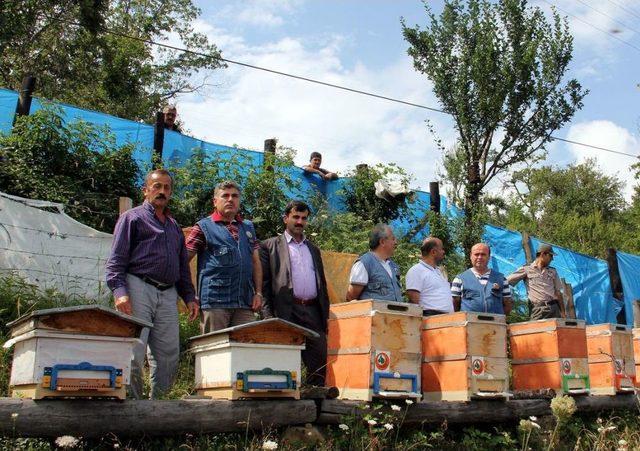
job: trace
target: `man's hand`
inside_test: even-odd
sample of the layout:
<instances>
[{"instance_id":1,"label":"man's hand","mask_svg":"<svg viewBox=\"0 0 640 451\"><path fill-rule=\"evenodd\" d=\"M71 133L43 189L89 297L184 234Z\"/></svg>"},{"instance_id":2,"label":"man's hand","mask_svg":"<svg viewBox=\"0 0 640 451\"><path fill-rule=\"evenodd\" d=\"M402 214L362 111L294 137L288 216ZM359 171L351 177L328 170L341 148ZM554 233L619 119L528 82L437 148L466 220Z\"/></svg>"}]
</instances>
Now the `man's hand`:
<instances>
[{"instance_id":1,"label":"man's hand","mask_svg":"<svg viewBox=\"0 0 640 451\"><path fill-rule=\"evenodd\" d=\"M252 302L252 309L254 312L258 312L261 310L262 304L263 298L262 300L262 296L263 295L255 293L253 297Z\"/></svg>"},{"instance_id":2,"label":"man's hand","mask_svg":"<svg viewBox=\"0 0 640 451\"><path fill-rule=\"evenodd\" d=\"M115 303L115 307L117 311L130 315L132 315L132 308L130 300L128 295L127 295L116 298Z\"/></svg>"},{"instance_id":3,"label":"man's hand","mask_svg":"<svg viewBox=\"0 0 640 451\"><path fill-rule=\"evenodd\" d=\"M199 312L199 305L196 301L192 301L186 304L189 311L188 319L189 321L193 321L198 318Z\"/></svg>"}]
</instances>

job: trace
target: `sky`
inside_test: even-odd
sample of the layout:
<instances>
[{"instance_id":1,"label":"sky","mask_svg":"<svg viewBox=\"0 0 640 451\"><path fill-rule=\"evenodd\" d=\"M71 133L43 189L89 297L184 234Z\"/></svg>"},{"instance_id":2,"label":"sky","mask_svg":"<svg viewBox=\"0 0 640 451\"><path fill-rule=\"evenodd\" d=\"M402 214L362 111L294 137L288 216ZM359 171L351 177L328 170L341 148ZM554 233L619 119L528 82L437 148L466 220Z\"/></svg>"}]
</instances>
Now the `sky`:
<instances>
[{"instance_id":1,"label":"sky","mask_svg":"<svg viewBox=\"0 0 640 451\"><path fill-rule=\"evenodd\" d=\"M279 145L297 149L296 164L304 165L311 151L321 151L325 168L343 173L360 163L397 163L415 176L413 187L428 190L428 182L439 180L441 153L425 123L428 119L447 148L454 144L457 134L450 117L439 113L343 91L252 69L230 65L207 74L210 85L203 93L184 95L177 100L180 119L195 138L262 151L264 139L277 138ZM423 4L417 0L281 0L210 1L194 0L203 12L194 27L216 44L226 58L438 108L439 103L426 76L415 71L401 32L400 17L410 26L428 24ZM568 76L579 80L590 92L584 100L584 106L556 136L636 155L640 155L640 62L640 4L631 0L532 0L529 5L538 6L549 15L551 2L562 16L567 16L574 39L574 55ZM617 176L627 183L625 195L630 199L634 177L630 168L634 158L556 141L550 144L546 163L562 166L595 157L604 173ZM427 2L437 14L442 8L442 0ZM499 191L501 182L497 180L489 188Z\"/></svg>"}]
</instances>

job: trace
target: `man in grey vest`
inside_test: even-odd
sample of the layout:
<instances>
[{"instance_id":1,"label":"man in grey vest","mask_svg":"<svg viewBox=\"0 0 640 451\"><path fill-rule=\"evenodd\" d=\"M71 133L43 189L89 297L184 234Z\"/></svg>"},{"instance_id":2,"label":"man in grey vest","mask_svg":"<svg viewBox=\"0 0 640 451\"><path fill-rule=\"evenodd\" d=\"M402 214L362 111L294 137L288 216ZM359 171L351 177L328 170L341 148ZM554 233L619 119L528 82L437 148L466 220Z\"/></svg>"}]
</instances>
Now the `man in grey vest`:
<instances>
[{"instance_id":1,"label":"man in grey vest","mask_svg":"<svg viewBox=\"0 0 640 451\"><path fill-rule=\"evenodd\" d=\"M350 275L350 284L347 291L346 300L370 299L403 302L399 268L391 259L395 251L397 241L391 228L385 224L377 224L371 232L369 241L370 251L360 256L352 267Z\"/></svg>"},{"instance_id":2,"label":"man in grey vest","mask_svg":"<svg viewBox=\"0 0 640 451\"><path fill-rule=\"evenodd\" d=\"M470 257L472 267L455 277L452 283L451 292L455 310L460 311L491 313L503 314L508 315L512 308L511 289L503 274L488 268L490 257L490 249L488 245L483 243L479 243L472 246Z\"/></svg>"}]
</instances>

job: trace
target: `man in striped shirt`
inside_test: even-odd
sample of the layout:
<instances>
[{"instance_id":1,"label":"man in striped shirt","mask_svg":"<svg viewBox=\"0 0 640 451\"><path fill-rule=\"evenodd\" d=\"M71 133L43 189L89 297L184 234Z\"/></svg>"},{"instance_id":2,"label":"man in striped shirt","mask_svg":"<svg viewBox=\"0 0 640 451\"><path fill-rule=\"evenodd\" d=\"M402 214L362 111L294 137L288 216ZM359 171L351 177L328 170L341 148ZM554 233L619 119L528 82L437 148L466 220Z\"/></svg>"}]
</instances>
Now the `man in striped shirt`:
<instances>
[{"instance_id":1,"label":"man in striped shirt","mask_svg":"<svg viewBox=\"0 0 640 451\"><path fill-rule=\"evenodd\" d=\"M455 311L494 313L508 315L512 308L511 288L503 274L488 268L490 253L490 247L482 242L472 246L470 259L473 266L453 279L451 290Z\"/></svg>"}]
</instances>

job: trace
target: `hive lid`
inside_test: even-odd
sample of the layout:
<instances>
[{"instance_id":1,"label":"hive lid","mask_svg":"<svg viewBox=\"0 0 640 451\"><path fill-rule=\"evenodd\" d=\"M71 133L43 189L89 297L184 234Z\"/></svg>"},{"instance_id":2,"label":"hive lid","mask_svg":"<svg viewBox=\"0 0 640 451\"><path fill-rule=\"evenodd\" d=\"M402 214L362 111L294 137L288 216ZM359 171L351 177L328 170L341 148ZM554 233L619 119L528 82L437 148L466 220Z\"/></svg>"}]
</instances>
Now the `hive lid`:
<instances>
[{"instance_id":1,"label":"hive lid","mask_svg":"<svg viewBox=\"0 0 640 451\"><path fill-rule=\"evenodd\" d=\"M192 343L206 339L214 339L225 335L229 335L231 341L250 343L293 344L301 344L304 337L313 338L319 338L319 334L311 330L280 318L272 318L264 320L255 321L223 329L192 337L189 339Z\"/></svg>"},{"instance_id":2,"label":"hive lid","mask_svg":"<svg viewBox=\"0 0 640 451\"><path fill-rule=\"evenodd\" d=\"M81 305L77 306L37 310L23 316L7 324L11 331L12 337L38 328L68 332L110 336L135 337L139 335L143 327L153 327L152 323L131 316L101 305Z\"/></svg>"}]
</instances>

